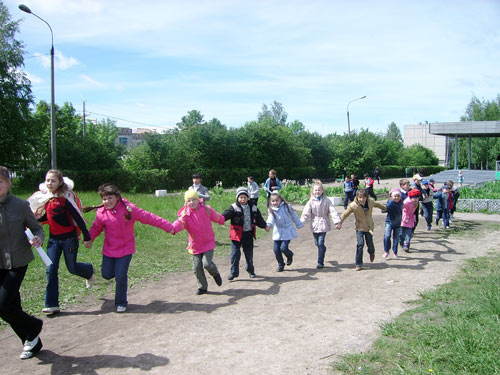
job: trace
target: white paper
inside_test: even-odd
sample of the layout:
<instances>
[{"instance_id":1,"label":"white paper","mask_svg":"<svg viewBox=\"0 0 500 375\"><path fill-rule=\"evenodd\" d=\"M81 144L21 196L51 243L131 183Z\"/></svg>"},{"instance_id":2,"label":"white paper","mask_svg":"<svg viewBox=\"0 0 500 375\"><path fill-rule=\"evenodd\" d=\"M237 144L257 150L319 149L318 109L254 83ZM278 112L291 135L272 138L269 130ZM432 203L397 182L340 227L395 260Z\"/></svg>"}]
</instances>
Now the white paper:
<instances>
[{"instance_id":1,"label":"white paper","mask_svg":"<svg viewBox=\"0 0 500 375\"><path fill-rule=\"evenodd\" d=\"M47 267L51 265L52 263L51 259L47 255L42 247L37 247L35 248L40 256ZM30 241L34 238L34 236L30 229L28 227L25 231L26 236L27 236Z\"/></svg>"}]
</instances>

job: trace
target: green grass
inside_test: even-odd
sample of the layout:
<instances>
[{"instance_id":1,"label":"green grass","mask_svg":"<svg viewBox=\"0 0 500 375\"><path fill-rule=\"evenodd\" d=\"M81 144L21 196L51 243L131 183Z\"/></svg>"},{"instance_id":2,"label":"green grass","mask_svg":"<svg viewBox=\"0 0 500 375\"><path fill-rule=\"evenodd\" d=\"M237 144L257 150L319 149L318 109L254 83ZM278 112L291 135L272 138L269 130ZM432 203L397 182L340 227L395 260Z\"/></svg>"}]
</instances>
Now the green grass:
<instances>
[{"instance_id":1,"label":"green grass","mask_svg":"<svg viewBox=\"0 0 500 375\"><path fill-rule=\"evenodd\" d=\"M333 368L342 374L385 375L416 374L464 375L468 374L481 375L500 374L500 345L498 345L500 334L500 254L496 253L490 256L469 260L458 276L448 283L428 292L421 293L421 299L413 302L415 306L412 310L405 312L393 321L381 324L381 335L368 352L344 356L340 360L333 364Z\"/></svg>"},{"instance_id":2,"label":"green grass","mask_svg":"<svg viewBox=\"0 0 500 375\"><path fill-rule=\"evenodd\" d=\"M137 222L135 226L136 242L136 252L133 257L129 270L129 286L132 287L139 282L158 279L167 273L187 271L191 269L191 256L186 250L188 234L183 231L174 236L159 229ZM86 290L84 279L70 274L65 267L63 257L60 262L59 275L60 306L64 308L69 304L83 302L87 300L94 303L100 296L114 292L114 280L106 281L100 275L102 259L102 245L104 237L104 232L94 241L91 251L80 244L78 255L78 262L91 262L96 270L96 283L92 289ZM37 254L34 261L30 263L28 270L21 289L23 308L27 313L39 315L44 305L44 297L46 282L45 266ZM154 213L172 222L176 220L178 211L184 203L183 194L159 198L149 194L141 194L123 193L123 197L141 208ZM230 249L229 230L229 223L223 226L213 224L216 240L215 256L229 256ZM217 212L222 213L231 204L235 202L234 192L228 192L216 195L212 195L209 203ZM94 192L77 192L84 206L93 206L101 203L99 195ZM96 211L84 214L89 229L94 220ZM13 190L11 194L24 198L28 197L31 192ZM259 200L259 208L266 218L265 197ZM262 230L257 230L257 236L271 236ZM48 238L48 228L46 224L44 228L46 237L44 249ZM193 288L197 285L193 279ZM0 329L6 326L3 324Z\"/></svg>"},{"instance_id":3,"label":"green grass","mask_svg":"<svg viewBox=\"0 0 500 375\"><path fill-rule=\"evenodd\" d=\"M500 199L500 183L497 181L491 181L493 182L488 182L479 188L467 186L460 187L459 192L460 190L460 198L465 199Z\"/></svg>"}]
</instances>

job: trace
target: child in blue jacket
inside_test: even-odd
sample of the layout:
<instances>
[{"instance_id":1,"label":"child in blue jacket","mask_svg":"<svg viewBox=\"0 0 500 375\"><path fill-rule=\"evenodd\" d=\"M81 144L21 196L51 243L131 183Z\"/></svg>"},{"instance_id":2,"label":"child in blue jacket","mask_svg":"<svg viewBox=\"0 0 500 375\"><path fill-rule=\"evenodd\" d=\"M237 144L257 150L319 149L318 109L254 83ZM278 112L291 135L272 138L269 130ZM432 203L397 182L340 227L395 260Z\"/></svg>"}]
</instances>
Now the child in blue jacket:
<instances>
[{"instance_id":1,"label":"child in blue jacket","mask_svg":"<svg viewBox=\"0 0 500 375\"><path fill-rule=\"evenodd\" d=\"M387 208L387 215L385 224L384 243L384 252L385 250L384 258L387 258L389 256L389 252L391 248L391 233L392 235L392 251L395 258L397 258L397 254L398 244L401 232L401 224L402 218L403 202L401 199L401 190L396 188L391 190L389 194L390 198L386 204Z\"/></svg>"},{"instance_id":2,"label":"child in blue jacket","mask_svg":"<svg viewBox=\"0 0 500 375\"><path fill-rule=\"evenodd\" d=\"M277 272L282 272L285 265L282 254L285 254L287 260L286 264L291 266L293 259L293 253L289 248L290 241L298 236L293 224L298 228L302 228L304 224L301 222L299 217L290 205L280 196L279 192L275 191L270 194L270 204L267 221L268 229L274 226L273 233L274 246L273 249L278 265Z\"/></svg>"}]
</instances>

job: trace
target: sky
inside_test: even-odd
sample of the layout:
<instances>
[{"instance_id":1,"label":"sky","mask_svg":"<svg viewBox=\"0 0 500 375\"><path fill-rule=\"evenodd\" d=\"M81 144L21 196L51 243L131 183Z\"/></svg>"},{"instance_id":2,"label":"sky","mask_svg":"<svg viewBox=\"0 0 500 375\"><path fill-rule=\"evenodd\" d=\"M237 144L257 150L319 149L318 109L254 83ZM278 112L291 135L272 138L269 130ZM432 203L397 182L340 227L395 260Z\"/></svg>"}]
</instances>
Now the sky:
<instances>
[{"instance_id":1,"label":"sky","mask_svg":"<svg viewBox=\"0 0 500 375\"><path fill-rule=\"evenodd\" d=\"M281 103L288 114L288 122L301 121L309 132L347 134L347 107L349 111L351 131L365 129L384 133L392 121L402 129L408 124L459 121L474 95L481 100L495 100L500 93L500 0L418 0L377 1L303 0L142 0L0 0L7 6L13 20L21 20L17 37L25 46L25 71L31 81L35 101L44 100L50 103L50 57L51 37L49 27L37 18L18 9L21 2L51 25L54 35L55 57L55 103L60 106L69 101L81 113L84 100L88 118L100 120L111 118L119 126L134 128L153 128L160 132L172 128L191 110L200 110L206 121L216 118L228 127L235 128L255 119L265 103L269 108L274 101Z\"/></svg>"}]
</instances>

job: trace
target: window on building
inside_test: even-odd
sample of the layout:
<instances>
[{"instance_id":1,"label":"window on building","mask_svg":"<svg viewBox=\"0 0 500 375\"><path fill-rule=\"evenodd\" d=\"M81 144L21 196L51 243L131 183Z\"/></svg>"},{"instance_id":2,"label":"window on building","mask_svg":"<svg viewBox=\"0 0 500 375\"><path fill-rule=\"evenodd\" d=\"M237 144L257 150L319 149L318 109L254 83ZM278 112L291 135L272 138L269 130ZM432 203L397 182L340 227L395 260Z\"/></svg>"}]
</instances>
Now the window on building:
<instances>
[{"instance_id":1,"label":"window on building","mask_svg":"<svg viewBox=\"0 0 500 375\"><path fill-rule=\"evenodd\" d=\"M128 138L124 137L119 137L119 139L120 145L128 147Z\"/></svg>"}]
</instances>

